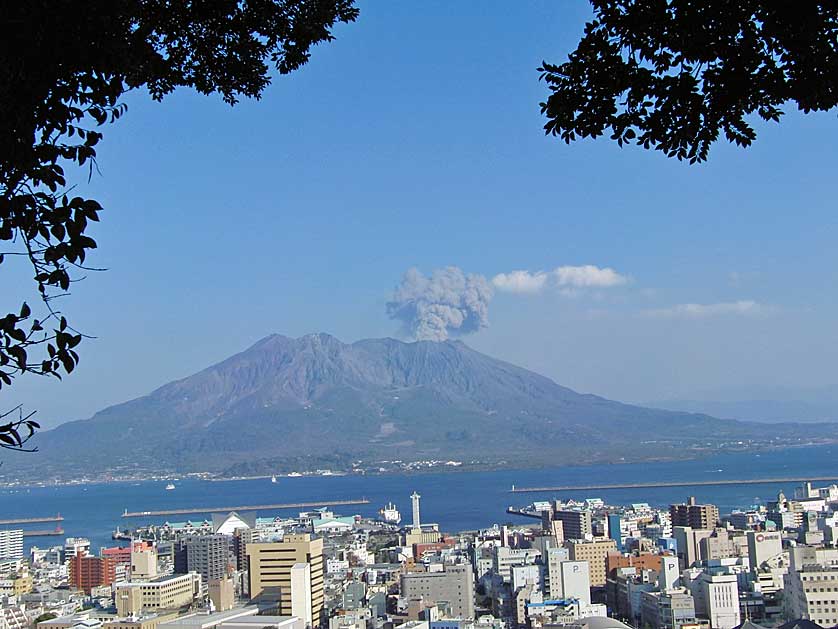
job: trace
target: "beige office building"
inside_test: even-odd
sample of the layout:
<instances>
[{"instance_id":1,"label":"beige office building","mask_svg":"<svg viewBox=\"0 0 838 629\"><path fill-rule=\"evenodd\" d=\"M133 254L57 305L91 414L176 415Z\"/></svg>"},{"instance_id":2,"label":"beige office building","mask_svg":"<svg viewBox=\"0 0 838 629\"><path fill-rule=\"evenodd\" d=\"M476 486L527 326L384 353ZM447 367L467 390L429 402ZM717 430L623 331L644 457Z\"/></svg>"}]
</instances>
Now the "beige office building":
<instances>
[{"instance_id":1,"label":"beige office building","mask_svg":"<svg viewBox=\"0 0 838 629\"><path fill-rule=\"evenodd\" d=\"M235 589L232 579L228 578L210 580L208 586L208 596L214 607L217 612L227 611L233 608L235 601Z\"/></svg>"},{"instance_id":2,"label":"beige office building","mask_svg":"<svg viewBox=\"0 0 838 629\"><path fill-rule=\"evenodd\" d=\"M192 604L201 594L201 575L196 573L163 577L148 581L119 583L115 585L115 597L118 616L135 616L145 612L158 612L164 610L178 609Z\"/></svg>"},{"instance_id":3,"label":"beige office building","mask_svg":"<svg viewBox=\"0 0 838 629\"><path fill-rule=\"evenodd\" d=\"M320 627L324 602L324 578L323 539L314 538L309 534L286 535L282 542L258 543L248 543L246 547L249 569L250 600L276 603L278 614L292 616L295 610L299 613L301 601L310 606L311 627ZM297 564L309 564L309 570L305 571ZM292 579L292 573L297 577Z\"/></svg>"},{"instance_id":4,"label":"beige office building","mask_svg":"<svg viewBox=\"0 0 838 629\"><path fill-rule=\"evenodd\" d=\"M591 540L569 540L564 544L568 548L571 561L587 561L590 565L590 585L594 587L605 586L607 575L606 562L608 553L617 551L616 541L609 538L595 538Z\"/></svg>"},{"instance_id":5,"label":"beige office building","mask_svg":"<svg viewBox=\"0 0 838 629\"><path fill-rule=\"evenodd\" d=\"M103 622L103 629L156 629L162 623L173 619L177 617L177 613L152 614L148 616L133 618L119 618L112 620Z\"/></svg>"}]
</instances>

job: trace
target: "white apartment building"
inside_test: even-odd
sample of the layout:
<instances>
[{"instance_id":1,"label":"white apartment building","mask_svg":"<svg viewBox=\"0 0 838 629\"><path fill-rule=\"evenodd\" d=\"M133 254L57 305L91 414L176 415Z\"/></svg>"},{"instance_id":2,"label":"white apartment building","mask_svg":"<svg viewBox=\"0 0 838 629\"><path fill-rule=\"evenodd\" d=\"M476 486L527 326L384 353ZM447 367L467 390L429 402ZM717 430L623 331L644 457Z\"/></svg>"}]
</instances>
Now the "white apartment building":
<instances>
[{"instance_id":1,"label":"white apartment building","mask_svg":"<svg viewBox=\"0 0 838 629\"><path fill-rule=\"evenodd\" d=\"M790 550L790 566L785 578L785 594L786 616L790 619L805 618L825 627L838 626L838 549L799 546Z\"/></svg>"},{"instance_id":2,"label":"white apartment building","mask_svg":"<svg viewBox=\"0 0 838 629\"><path fill-rule=\"evenodd\" d=\"M830 627L838 625L838 566L809 565L804 566L802 570L790 571L786 578L785 598L786 608L786 614L789 619L808 619L824 627Z\"/></svg>"},{"instance_id":3,"label":"white apartment building","mask_svg":"<svg viewBox=\"0 0 838 629\"><path fill-rule=\"evenodd\" d=\"M562 598L561 563L570 559L569 549L563 547L559 548L550 548L547 550L546 563L547 568L545 590L550 599L558 599Z\"/></svg>"},{"instance_id":4,"label":"white apartment building","mask_svg":"<svg viewBox=\"0 0 838 629\"><path fill-rule=\"evenodd\" d=\"M694 599L696 615L707 618L710 622L710 626L714 629L732 629L741 623L737 578L736 574L721 574L711 575L705 572L695 574L685 570L683 579Z\"/></svg>"},{"instance_id":5,"label":"white apartment building","mask_svg":"<svg viewBox=\"0 0 838 629\"><path fill-rule=\"evenodd\" d=\"M16 571L20 566L23 556L23 531L19 529L0 531L0 572L6 573Z\"/></svg>"},{"instance_id":6,"label":"white apartment building","mask_svg":"<svg viewBox=\"0 0 838 629\"><path fill-rule=\"evenodd\" d=\"M91 544L88 538L74 537L72 538L66 538L64 546L64 560L68 561L73 557L80 555L86 555L90 554L90 550Z\"/></svg>"},{"instance_id":7,"label":"white apartment building","mask_svg":"<svg viewBox=\"0 0 838 629\"><path fill-rule=\"evenodd\" d=\"M541 554L537 549L514 549L502 546L494 547L493 560L493 572L504 580L505 583L512 583L511 567L518 566L534 564Z\"/></svg>"},{"instance_id":8,"label":"white apartment building","mask_svg":"<svg viewBox=\"0 0 838 629\"><path fill-rule=\"evenodd\" d=\"M539 590L543 590L544 576L544 567L539 564L532 564L534 565L516 566L511 567L512 580L511 583L513 592L528 585L533 585Z\"/></svg>"},{"instance_id":9,"label":"white apartment building","mask_svg":"<svg viewBox=\"0 0 838 629\"><path fill-rule=\"evenodd\" d=\"M569 600L574 599L585 605L591 605L591 589L590 566L589 561L575 561L567 560L559 562L553 571L550 580L549 594L551 600Z\"/></svg>"},{"instance_id":10,"label":"white apartment building","mask_svg":"<svg viewBox=\"0 0 838 629\"><path fill-rule=\"evenodd\" d=\"M23 531L20 529L12 530L0 530L0 561L9 560L16 560L23 557Z\"/></svg>"},{"instance_id":11,"label":"white apartment building","mask_svg":"<svg viewBox=\"0 0 838 629\"><path fill-rule=\"evenodd\" d=\"M0 610L0 624L6 629L27 629L30 625L30 621L27 617L23 608L18 606L6 606Z\"/></svg>"}]
</instances>

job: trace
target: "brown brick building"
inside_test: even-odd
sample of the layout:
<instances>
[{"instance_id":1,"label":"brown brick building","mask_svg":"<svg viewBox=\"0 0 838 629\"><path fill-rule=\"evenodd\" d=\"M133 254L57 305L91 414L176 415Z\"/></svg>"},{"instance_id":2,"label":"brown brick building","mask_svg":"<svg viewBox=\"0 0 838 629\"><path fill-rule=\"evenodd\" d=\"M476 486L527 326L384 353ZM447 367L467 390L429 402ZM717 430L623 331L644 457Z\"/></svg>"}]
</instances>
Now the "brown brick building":
<instances>
[{"instance_id":1,"label":"brown brick building","mask_svg":"<svg viewBox=\"0 0 838 629\"><path fill-rule=\"evenodd\" d=\"M114 557L96 557L81 555L72 557L70 564L70 585L89 594L94 587L113 585L115 578L115 573L117 562Z\"/></svg>"},{"instance_id":2,"label":"brown brick building","mask_svg":"<svg viewBox=\"0 0 838 629\"><path fill-rule=\"evenodd\" d=\"M717 525L719 521L719 510L715 505L709 504L697 504L694 497L690 497L686 504L672 504L669 509L672 527L681 526L690 527L694 529L714 529Z\"/></svg>"},{"instance_id":3,"label":"brown brick building","mask_svg":"<svg viewBox=\"0 0 838 629\"><path fill-rule=\"evenodd\" d=\"M620 553L609 553L606 558L606 570L609 578L614 578L616 570L620 568L635 567L640 570L645 569L650 569L660 573L661 569L661 562L662 556L650 553L641 553L638 555L624 555Z\"/></svg>"}]
</instances>

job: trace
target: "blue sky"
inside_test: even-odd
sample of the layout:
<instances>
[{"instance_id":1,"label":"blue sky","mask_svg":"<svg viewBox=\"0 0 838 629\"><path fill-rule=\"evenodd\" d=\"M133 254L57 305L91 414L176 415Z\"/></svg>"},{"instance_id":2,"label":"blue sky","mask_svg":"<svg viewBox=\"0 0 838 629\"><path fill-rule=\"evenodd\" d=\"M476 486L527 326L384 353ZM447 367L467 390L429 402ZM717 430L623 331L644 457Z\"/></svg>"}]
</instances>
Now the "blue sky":
<instances>
[{"instance_id":1,"label":"blue sky","mask_svg":"<svg viewBox=\"0 0 838 629\"><path fill-rule=\"evenodd\" d=\"M702 390L757 385L797 387L831 385L838 351L836 287L838 216L835 199L836 116L788 114L779 125L757 124L758 141L748 150L717 144L708 164L692 167L634 147L621 149L604 139L567 145L543 135L538 103L547 95L536 70L542 59L560 62L576 43L590 8L583 1L522 3L362 2L359 22L338 28L336 42L316 48L309 64L293 75L276 79L261 99L230 108L219 99L182 91L157 104L141 92L129 96L127 117L107 129L99 157L101 174L80 189L100 199L106 210L94 234L101 246L91 262L109 269L78 284L61 306L80 329L99 338L83 343L80 368L62 383L26 377L5 393L3 407L22 402L50 421L78 418L208 366L274 331L292 336L325 330L346 341L397 334L399 327L386 316L385 303L408 267L427 272L450 265L491 278L500 273L583 265L611 268L628 282L612 287L521 294L498 291L489 308L490 327L464 339L475 348L541 372L572 388L625 400L689 397ZM25 284L7 275L3 284L17 289Z\"/></svg>"}]
</instances>

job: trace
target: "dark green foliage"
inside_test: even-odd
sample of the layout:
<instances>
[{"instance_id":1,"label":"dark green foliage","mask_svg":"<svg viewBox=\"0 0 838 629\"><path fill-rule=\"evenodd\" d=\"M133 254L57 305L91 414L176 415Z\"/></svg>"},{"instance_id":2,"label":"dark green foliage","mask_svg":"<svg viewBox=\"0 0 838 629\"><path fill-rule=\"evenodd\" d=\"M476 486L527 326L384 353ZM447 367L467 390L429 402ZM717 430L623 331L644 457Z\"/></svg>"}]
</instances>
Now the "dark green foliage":
<instances>
[{"instance_id":1,"label":"dark green foliage","mask_svg":"<svg viewBox=\"0 0 838 629\"><path fill-rule=\"evenodd\" d=\"M627 142L662 151L668 156L695 163L706 160L710 147L722 133L727 140L747 148L757 136L749 121L756 115L764 120L779 121L784 103L792 103L804 112L829 110L838 104L838 4L833 0L802 2L766 2L758 0L591 0L595 17L586 25L583 38L565 63L558 65L545 62L539 70L552 93L541 108L547 118L546 133L560 136L567 144L579 137L597 137L606 133L621 146Z\"/></svg>"},{"instance_id":2,"label":"dark green foliage","mask_svg":"<svg viewBox=\"0 0 838 629\"><path fill-rule=\"evenodd\" d=\"M35 451L34 448L26 448L25 445L34 435L35 431L40 427L39 423L33 420L34 411L24 416L21 405L9 411L0 414L0 448L15 450Z\"/></svg>"},{"instance_id":3,"label":"dark green foliage","mask_svg":"<svg viewBox=\"0 0 838 629\"><path fill-rule=\"evenodd\" d=\"M57 614L50 612L46 612L36 617L34 621L33 621L36 626L38 623L57 618Z\"/></svg>"},{"instance_id":4,"label":"dark green foliage","mask_svg":"<svg viewBox=\"0 0 838 629\"><path fill-rule=\"evenodd\" d=\"M214 2L189 2L185 0L91 0L83 3L66 0L29 0L5 3L0 14L0 246L0 265L14 255L27 259L46 311L36 319L26 303L0 319L0 388L10 385L14 377L25 372L58 376L72 371L79 359L75 349L82 338L53 307L54 298L66 293L96 243L87 233L90 222L98 221L102 208L97 201L69 194L66 168L86 167L92 175L102 127L125 114L125 105L118 102L126 91L144 86L156 101L179 87L193 88L204 94L218 93L232 105L242 96L258 98L270 82L271 66L284 75L307 63L312 45L331 40L335 23L352 21L358 16L352 0L222 0Z\"/></svg>"}]
</instances>

